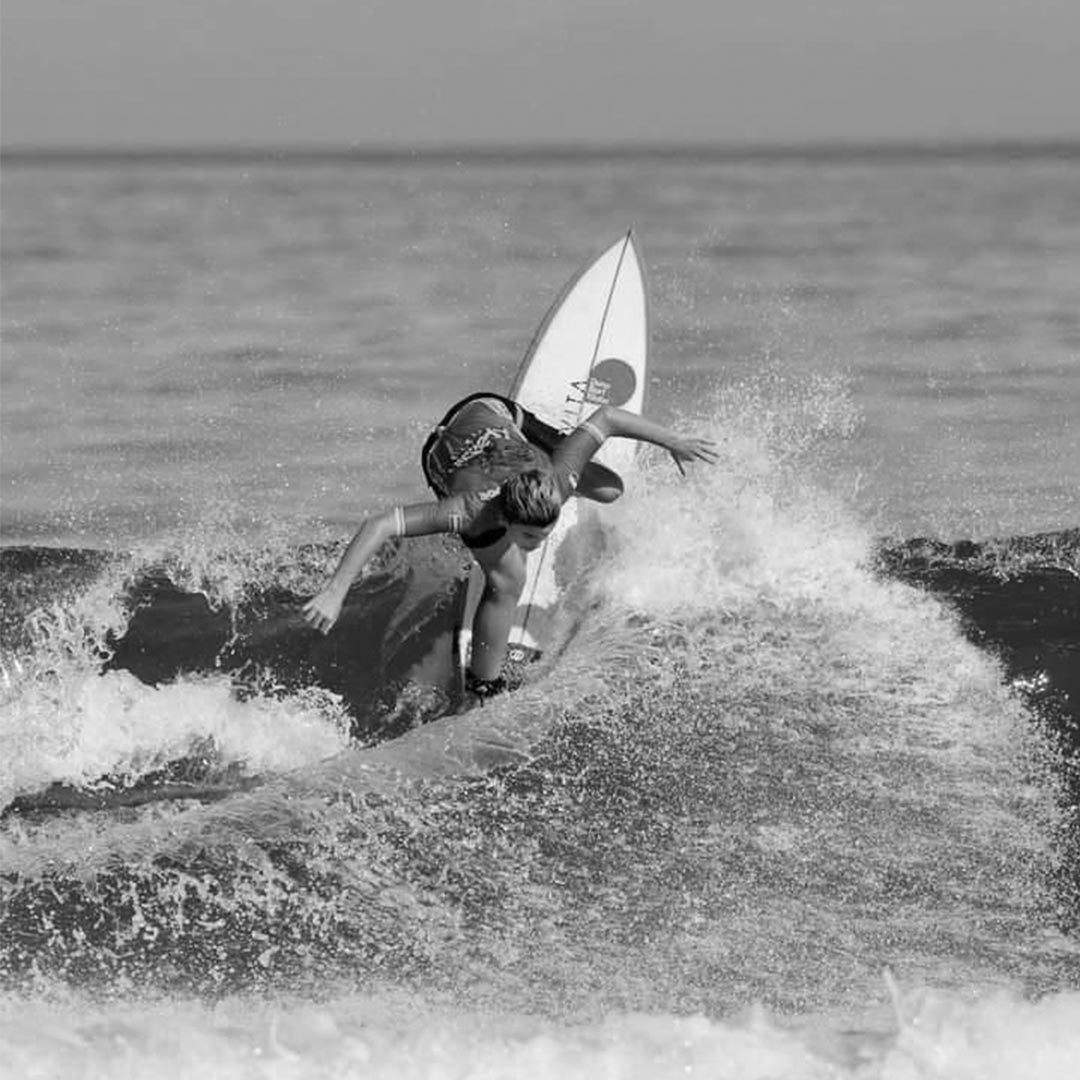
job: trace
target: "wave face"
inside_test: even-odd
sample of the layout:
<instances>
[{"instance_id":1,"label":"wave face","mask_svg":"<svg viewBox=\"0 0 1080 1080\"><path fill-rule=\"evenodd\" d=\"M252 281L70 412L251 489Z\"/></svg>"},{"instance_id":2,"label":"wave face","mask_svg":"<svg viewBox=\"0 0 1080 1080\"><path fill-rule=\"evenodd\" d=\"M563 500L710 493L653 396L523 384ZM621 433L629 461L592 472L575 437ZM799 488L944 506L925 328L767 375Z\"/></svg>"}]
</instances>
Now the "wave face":
<instances>
[{"instance_id":1,"label":"wave face","mask_svg":"<svg viewBox=\"0 0 1080 1080\"><path fill-rule=\"evenodd\" d=\"M353 593L341 629L322 640L296 614L337 550L281 546L159 547L123 555L10 548L2 554L4 684L0 973L7 990L212 998L268 992L334 997L337 1034L354 1022L353 996L369 995L390 1013L409 1004L533 1016L531 1034L569 1048L568 1024L604 1025L606 1015L725 1016L756 1001L781 1014L847 1016L885 998L883 969L905 986L1047 995L1077 985L1075 862L1067 816L1072 688L1051 661L1053 641L1076 654L1070 615L1031 607L1027 583L1075 578L1076 536L972 550L877 542L834 498L805 480L804 458L850 420L807 387L783 415L721 414L722 464L675 483L669 461L649 456L564 577L571 586L556 645L516 692L463 716L450 716L449 639L464 557L449 540L394 550Z\"/></svg>"}]
</instances>

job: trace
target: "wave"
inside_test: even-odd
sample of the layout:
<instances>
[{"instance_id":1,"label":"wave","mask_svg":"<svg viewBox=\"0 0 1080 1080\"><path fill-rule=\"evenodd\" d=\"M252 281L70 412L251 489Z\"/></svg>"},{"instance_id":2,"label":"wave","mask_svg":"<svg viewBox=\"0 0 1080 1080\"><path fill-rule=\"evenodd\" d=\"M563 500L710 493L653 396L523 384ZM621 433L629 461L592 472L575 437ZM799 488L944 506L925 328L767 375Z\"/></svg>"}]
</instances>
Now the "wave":
<instances>
[{"instance_id":1,"label":"wave","mask_svg":"<svg viewBox=\"0 0 1080 1080\"><path fill-rule=\"evenodd\" d=\"M1076 533L969 547L877 542L834 501L801 480L800 448L814 443L813 416L843 424L842 412L806 406L783 418L783 467L771 445L731 430L721 466L674 485L662 458L646 458L625 499L610 509L594 559L574 577L554 647L516 692L457 717L443 679L464 553L448 540L393 550L352 595L343 627L327 640L310 632L296 614L339 549L264 539L117 555L14 549L0 552L7 676L1 755L7 815L0 827L0 974L11 989L61 984L117 993L386 993L597 1024L611 1010L720 1016L756 1000L781 1013L844 1009L882 998L882 967L905 983L1042 994L1077 984L1075 860L1068 842L1066 744L1049 739L1039 706L1063 725L1073 705L1050 643L1073 649L1066 590L1043 612L1038 583L1066 587L1075 573ZM220 781L254 785L220 800L168 799L83 812L33 802L54 785L95 793ZM192 759L207 769L193 778L167 770Z\"/></svg>"},{"instance_id":2,"label":"wave","mask_svg":"<svg viewBox=\"0 0 1080 1080\"><path fill-rule=\"evenodd\" d=\"M147 687L159 687L186 676L225 674L230 695L252 694L269 689L282 696L316 686L339 699L353 739L374 744L454 706L449 647L463 583L452 552L426 569L451 571L448 580L393 571L370 578L350 595L339 629L330 642L311 632L298 613L305 598L280 585L250 587L238 602L214 601L206 593L180 587L161 566L125 573L121 606L131 613L121 634L110 629L98 644L101 674L126 671ZM1080 529L976 543L921 539L878 544L873 563L881 574L932 592L960 612L965 636L1002 659L1006 681L1018 687L1071 753L1080 748ZM1 643L9 657L6 681L11 684L19 650L30 646L32 614L91 584L123 561L102 551L11 547L0 549L0 594L4 599ZM163 798L183 798L185 782L208 799L226 793L230 787L208 769L201 777L197 754L139 779L147 799L157 790ZM86 792L87 807L137 803L137 789L125 792L114 783ZM403 688L422 674L428 691L427 713L400 708ZM15 810L48 805L47 797L10 804ZM314 553L300 550L293 560L299 566ZM317 557L327 563L334 555L324 550Z\"/></svg>"},{"instance_id":3,"label":"wave","mask_svg":"<svg viewBox=\"0 0 1080 1080\"><path fill-rule=\"evenodd\" d=\"M215 568L93 551L22 548L0 549L0 591L6 601L1 649L15 739L36 739L40 748L63 740L66 752L61 776L46 773L56 759L46 754L37 767L14 751L15 800L3 799L10 812L49 808L131 805L154 798L214 797L229 790L229 773L239 787L253 782L239 766L252 764L222 755L222 729L252 718L256 703L281 723L290 703L318 709L353 740L374 743L452 705L451 633L461 594L461 554L430 544L428 558L408 564L395 552L351 594L335 634L327 639L309 629L299 612L303 600L291 583L313 560L325 565L337 556L332 550L302 549L290 554L281 576L229 555ZM120 719L132 739L124 748L106 733ZM178 740L190 739L192 751L173 761ZM414 708L405 709L402 687L413 687ZM422 708L414 688L424 678L427 702ZM120 755L108 770L101 751ZM38 795L27 789L44 781L50 786ZM194 713L202 719L192 727L184 719Z\"/></svg>"},{"instance_id":4,"label":"wave","mask_svg":"<svg viewBox=\"0 0 1080 1080\"><path fill-rule=\"evenodd\" d=\"M1001 659L1006 680L1021 689L1029 703L1060 737L1070 755L1080 752L1080 528L979 542L963 541L948 543L923 538L882 545L877 559L884 574L932 592L960 613L966 636Z\"/></svg>"}]
</instances>

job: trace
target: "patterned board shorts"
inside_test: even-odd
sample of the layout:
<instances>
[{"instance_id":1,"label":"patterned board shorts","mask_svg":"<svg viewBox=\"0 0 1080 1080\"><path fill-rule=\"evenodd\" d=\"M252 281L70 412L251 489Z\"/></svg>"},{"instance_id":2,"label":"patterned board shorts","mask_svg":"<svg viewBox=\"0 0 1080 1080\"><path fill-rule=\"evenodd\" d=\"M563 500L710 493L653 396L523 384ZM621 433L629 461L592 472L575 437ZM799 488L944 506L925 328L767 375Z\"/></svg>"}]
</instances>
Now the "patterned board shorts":
<instances>
[{"instance_id":1,"label":"patterned board shorts","mask_svg":"<svg viewBox=\"0 0 1080 1080\"><path fill-rule=\"evenodd\" d=\"M454 405L427 439L421 453L421 465L428 484L439 497L446 497L453 489L479 491L497 488L504 477L490 472L491 458L500 445L528 445L516 424L511 402L495 395L483 393L471 396ZM470 472L463 486L459 475L464 472Z\"/></svg>"}]
</instances>

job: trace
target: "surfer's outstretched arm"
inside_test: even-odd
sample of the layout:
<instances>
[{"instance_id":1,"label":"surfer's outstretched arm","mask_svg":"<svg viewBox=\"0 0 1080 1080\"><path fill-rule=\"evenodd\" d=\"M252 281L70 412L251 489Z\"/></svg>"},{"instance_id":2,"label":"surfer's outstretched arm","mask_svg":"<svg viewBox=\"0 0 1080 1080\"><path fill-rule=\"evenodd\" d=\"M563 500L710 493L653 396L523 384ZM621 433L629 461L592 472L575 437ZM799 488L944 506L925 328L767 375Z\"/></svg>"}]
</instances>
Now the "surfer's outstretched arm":
<instances>
[{"instance_id":1,"label":"surfer's outstretched arm","mask_svg":"<svg viewBox=\"0 0 1080 1080\"><path fill-rule=\"evenodd\" d=\"M349 544L332 576L322 590L303 607L303 614L309 624L324 633L328 632L338 620L348 590L368 562L392 537L426 535L435 533L460 531L463 520L463 506L461 498L450 498L434 502L396 507L367 518Z\"/></svg>"},{"instance_id":2,"label":"surfer's outstretched arm","mask_svg":"<svg viewBox=\"0 0 1080 1080\"><path fill-rule=\"evenodd\" d=\"M559 462L585 463L609 437L626 437L660 446L671 454L680 472L684 472L682 463L698 459L714 465L717 460L716 444L710 439L694 436L685 436L634 413L611 406L601 406L574 430L556 451L554 457Z\"/></svg>"},{"instance_id":3,"label":"surfer's outstretched arm","mask_svg":"<svg viewBox=\"0 0 1080 1080\"><path fill-rule=\"evenodd\" d=\"M397 531L398 509L377 514L366 519L349 544L331 578L319 593L304 606L303 613L306 620L310 625L324 633L328 633L338 619L348 590L365 565Z\"/></svg>"}]
</instances>

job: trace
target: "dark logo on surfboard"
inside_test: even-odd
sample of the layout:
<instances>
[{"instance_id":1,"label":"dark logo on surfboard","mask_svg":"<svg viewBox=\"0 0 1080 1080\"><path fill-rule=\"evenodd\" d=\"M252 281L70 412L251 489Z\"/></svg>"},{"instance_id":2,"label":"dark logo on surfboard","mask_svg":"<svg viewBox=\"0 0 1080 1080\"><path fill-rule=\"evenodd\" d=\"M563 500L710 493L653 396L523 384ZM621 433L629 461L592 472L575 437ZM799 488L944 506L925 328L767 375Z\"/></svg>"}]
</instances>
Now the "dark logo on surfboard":
<instances>
[{"instance_id":1,"label":"dark logo on surfboard","mask_svg":"<svg viewBox=\"0 0 1080 1080\"><path fill-rule=\"evenodd\" d=\"M632 366L619 358L609 358L601 361L592 368L589 378L572 384L574 390L580 395L580 399L583 403L601 405L622 406L632 398L637 384L637 376Z\"/></svg>"}]
</instances>

